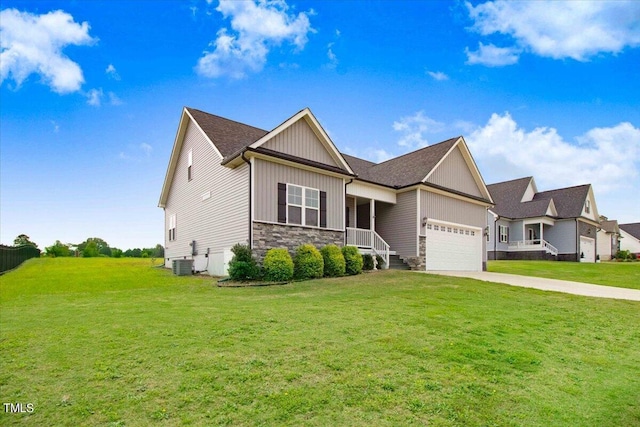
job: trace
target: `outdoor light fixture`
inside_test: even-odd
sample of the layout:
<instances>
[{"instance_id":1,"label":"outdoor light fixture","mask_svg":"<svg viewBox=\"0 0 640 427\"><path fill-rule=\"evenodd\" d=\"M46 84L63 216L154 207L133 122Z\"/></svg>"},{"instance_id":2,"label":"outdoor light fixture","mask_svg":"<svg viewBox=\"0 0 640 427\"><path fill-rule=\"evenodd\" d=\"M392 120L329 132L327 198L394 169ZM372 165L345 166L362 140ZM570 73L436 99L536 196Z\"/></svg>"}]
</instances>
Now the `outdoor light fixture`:
<instances>
[{"instance_id":1,"label":"outdoor light fixture","mask_svg":"<svg viewBox=\"0 0 640 427\"><path fill-rule=\"evenodd\" d=\"M427 217L423 217L422 222L422 227L425 227L427 223L428 219Z\"/></svg>"}]
</instances>

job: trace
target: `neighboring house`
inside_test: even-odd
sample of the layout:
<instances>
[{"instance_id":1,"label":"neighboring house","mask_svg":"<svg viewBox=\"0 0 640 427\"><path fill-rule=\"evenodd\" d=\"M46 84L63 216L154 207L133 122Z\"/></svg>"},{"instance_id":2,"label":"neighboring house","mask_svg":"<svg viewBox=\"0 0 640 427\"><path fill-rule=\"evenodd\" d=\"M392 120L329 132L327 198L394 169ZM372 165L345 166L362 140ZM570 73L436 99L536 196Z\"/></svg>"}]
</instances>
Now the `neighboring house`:
<instances>
[{"instance_id":1,"label":"neighboring house","mask_svg":"<svg viewBox=\"0 0 640 427\"><path fill-rule=\"evenodd\" d=\"M627 224L619 224L621 242L620 240L620 250L627 250L639 256L640 252L640 223L631 223Z\"/></svg>"},{"instance_id":2,"label":"neighboring house","mask_svg":"<svg viewBox=\"0 0 640 427\"><path fill-rule=\"evenodd\" d=\"M194 270L225 275L233 244L248 243L258 259L262 259L269 248L282 247L292 251L302 243L313 243L317 248L332 243L340 246L349 244L381 256L388 267L390 256L394 255L420 269L447 270L482 270L486 265L486 250L483 235L488 207L492 206L490 195L463 138L454 138L378 164L340 153L309 109L302 110L269 132L190 108L184 108L173 147L159 203L165 212L165 266L170 267L173 259L189 258L194 260Z\"/></svg>"},{"instance_id":3,"label":"neighboring house","mask_svg":"<svg viewBox=\"0 0 640 427\"><path fill-rule=\"evenodd\" d=\"M620 232L617 220L608 220L608 218L604 216L600 216L600 227L597 234L597 256L598 254L601 260L606 261L612 259L620 248Z\"/></svg>"},{"instance_id":4,"label":"neighboring house","mask_svg":"<svg viewBox=\"0 0 640 427\"><path fill-rule=\"evenodd\" d=\"M596 262L596 243L599 220L594 194L590 184L542 192L538 192L533 176L494 184L487 186L495 205L489 210L488 219L489 232L488 243L489 259L550 259L554 260Z\"/></svg>"}]
</instances>

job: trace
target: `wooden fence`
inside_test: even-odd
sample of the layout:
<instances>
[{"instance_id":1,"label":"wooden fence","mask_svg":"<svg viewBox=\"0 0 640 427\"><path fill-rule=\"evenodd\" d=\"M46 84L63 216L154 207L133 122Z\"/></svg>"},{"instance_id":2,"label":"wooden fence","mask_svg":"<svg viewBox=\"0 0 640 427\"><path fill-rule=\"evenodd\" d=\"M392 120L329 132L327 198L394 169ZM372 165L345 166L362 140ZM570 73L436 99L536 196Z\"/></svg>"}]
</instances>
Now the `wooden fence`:
<instances>
[{"instance_id":1,"label":"wooden fence","mask_svg":"<svg viewBox=\"0 0 640 427\"><path fill-rule=\"evenodd\" d=\"M40 251L37 247L30 245L16 246L10 246L0 245L0 274L18 267L21 263L31 258L38 257L40 256Z\"/></svg>"}]
</instances>

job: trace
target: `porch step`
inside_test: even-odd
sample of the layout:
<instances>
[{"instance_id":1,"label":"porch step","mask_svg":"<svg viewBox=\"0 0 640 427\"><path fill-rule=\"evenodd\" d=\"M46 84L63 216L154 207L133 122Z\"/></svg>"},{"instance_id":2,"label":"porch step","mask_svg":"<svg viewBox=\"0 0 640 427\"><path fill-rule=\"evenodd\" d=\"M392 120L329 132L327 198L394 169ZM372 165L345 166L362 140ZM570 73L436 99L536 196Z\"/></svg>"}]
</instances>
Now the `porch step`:
<instances>
[{"instance_id":1,"label":"porch step","mask_svg":"<svg viewBox=\"0 0 640 427\"><path fill-rule=\"evenodd\" d=\"M400 270L410 270L410 267L402 261L398 255L390 255L389 258L389 269Z\"/></svg>"}]
</instances>

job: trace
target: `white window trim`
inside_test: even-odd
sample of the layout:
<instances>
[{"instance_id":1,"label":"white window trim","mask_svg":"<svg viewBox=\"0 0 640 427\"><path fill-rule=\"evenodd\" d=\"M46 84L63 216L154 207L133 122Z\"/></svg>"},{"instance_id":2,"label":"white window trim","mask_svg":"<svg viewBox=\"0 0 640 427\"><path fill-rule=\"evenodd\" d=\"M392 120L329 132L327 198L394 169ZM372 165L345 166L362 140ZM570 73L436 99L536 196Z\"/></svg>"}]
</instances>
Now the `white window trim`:
<instances>
[{"instance_id":1,"label":"white window trim","mask_svg":"<svg viewBox=\"0 0 640 427\"><path fill-rule=\"evenodd\" d=\"M320 228L320 190L315 188L307 187L299 185L287 183L286 200L286 210L287 224L290 225L303 226L307 227ZM302 204L289 203L289 189L292 187L302 188ZM289 213L289 206L300 207L301 209L301 224L290 222ZM317 214L317 226L306 225L306 209L311 209L316 210ZM306 190L316 191L317 195L318 206L316 207L306 205Z\"/></svg>"},{"instance_id":2,"label":"white window trim","mask_svg":"<svg viewBox=\"0 0 640 427\"><path fill-rule=\"evenodd\" d=\"M508 243L508 226L503 225L499 225L499 242L502 243Z\"/></svg>"},{"instance_id":3,"label":"white window trim","mask_svg":"<svg viewBox=\"0 0 640 427\"><path fill-rule=\"evenodd\" d=\"M175 241L176 239L176 231L177 219L176 214L174 214L169 217L169 233L168 240L171 241Z\"/></svg>"},{"instance_id":4,"label":"white window trim","mask_svg":"<svg viewBox=\"0 0 640 427\"><path fill-rule=\"evenodd\" d=\"M188 172L187 170L188 176L188 180L191 181L192 179L192 175L193 155L193 149L190 149L188 153Z\"/></svg>"}]
</instances>

